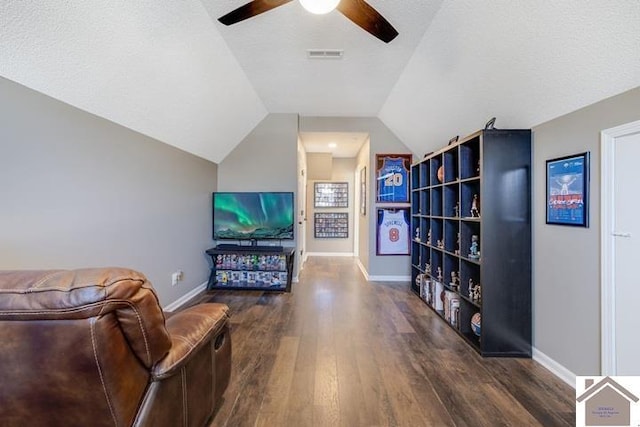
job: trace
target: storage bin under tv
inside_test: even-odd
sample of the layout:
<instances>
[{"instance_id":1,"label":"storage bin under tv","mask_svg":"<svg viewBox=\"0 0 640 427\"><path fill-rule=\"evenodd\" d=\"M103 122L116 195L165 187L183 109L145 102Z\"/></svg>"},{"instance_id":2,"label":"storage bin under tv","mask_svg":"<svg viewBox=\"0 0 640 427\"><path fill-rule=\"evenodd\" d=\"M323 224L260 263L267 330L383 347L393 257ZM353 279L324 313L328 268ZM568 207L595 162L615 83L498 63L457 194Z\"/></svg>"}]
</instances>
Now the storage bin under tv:
<instances>
[{"instance_id":1,"label":"storage bin under tv","mask_svg":"<svg viewBox=\"0 0 640 427\"><path fill-rule=\"evenodd\" d=\"M212 265L207 289L261 290L265 291L290 292L291 286L295 248L288 247L230 245L219 245L205 251L212 258Z\"/></svg>"},{"instance_id":2,"label":"storage bin under tv","mask_svg":"<svg viewBox=\"0 0 640 427\"><path fill-rule=\"evenodd\" d=\"M531 130L481 130L428 156L412 165L411 205L413 238L411 246L412 264L412 289L446 322L483 356L531 357Z\"/></svg>"}]
</instances>

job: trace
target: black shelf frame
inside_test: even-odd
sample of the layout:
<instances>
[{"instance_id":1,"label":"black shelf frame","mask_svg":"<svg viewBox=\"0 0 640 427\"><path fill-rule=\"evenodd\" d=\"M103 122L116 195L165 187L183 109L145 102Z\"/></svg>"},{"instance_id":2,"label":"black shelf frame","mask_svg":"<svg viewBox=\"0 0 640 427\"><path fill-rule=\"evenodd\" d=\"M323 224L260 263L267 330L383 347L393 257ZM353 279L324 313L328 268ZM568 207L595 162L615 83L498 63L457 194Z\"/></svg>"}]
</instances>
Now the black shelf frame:
<instances>
[{"instance_id":1,"label":"black shelf frame","mask_svg":"<svg viewBox=\"0 0 640 427\"><path fill-rule=\"evenodd\" d=\"M431 295L425 303L432 309L469 344L483 356L520 357L531 357L532 322L531 317L531 131L527 129L489 129L476 132L427 156L412 165L411 205L414 236L411 246L412 290L420 297L430 294L423 288L428 281L432 285L438 278L438 267L443 277L438 289L455 293L459 299L457 326L444 318L444 311L434 308L434 299L441 297ZM470 322L475 313L481 314L481 336L474 335ZM479 258L469 258L472 235L478 236ZM479 299L474 300L469 293L469 279L473 285L480 284ZM449 285L452 270L456 272L459 281L457 289L452 289ZM475 194L481 216L473 217L472 201ZM437 240L443 240L443 247L438 247ZM457 202L459 209L457 216L454 207ZM431 242L426 242L431 231Z\"/></svg>"}]
</instances>

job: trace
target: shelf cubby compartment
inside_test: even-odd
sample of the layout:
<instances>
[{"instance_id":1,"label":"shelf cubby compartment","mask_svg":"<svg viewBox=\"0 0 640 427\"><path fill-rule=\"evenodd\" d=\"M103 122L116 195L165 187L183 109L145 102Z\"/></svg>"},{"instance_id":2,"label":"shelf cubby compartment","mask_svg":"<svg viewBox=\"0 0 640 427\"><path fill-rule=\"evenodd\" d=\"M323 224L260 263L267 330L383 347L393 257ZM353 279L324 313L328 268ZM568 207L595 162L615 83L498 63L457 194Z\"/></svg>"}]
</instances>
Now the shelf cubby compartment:
<instances>
[{"instance_id":1,"label":"shelf cubby compartment","mask_svg":"<svg viewBox=\"0 0 640 427\"><path fill-rule=\"evenodd\" d=\"M439 247L437 242L443 240L443 223L441 219L431 218L430 223L430 229L431 233L430 240L430 245L435 248Z\"/></svg>"},{"instance_id":2,"label":"shelf cubby compartment","mask_svg":"<svg viewBox=\"0 0 640 427\"><path fill-rule=\"evenodd\" d=\"M441 184L437 176L437 172L442 165L442 161L441 156L436 156L429 160L429 186L435 186Z\"/></svg>"},{"instance_id":3,"label":"shelf cubby compartment","mask_svg":"<svg viewBox=\"0 0 640 427\"><path fill-rule=\"evenodd\" d=\"M430 264L431 273L430 274L433 279L438 280L438 268L442 272L443 264L443 253L439 250L432 248L430 256L431 263Z\"/></svg>"},{"instance_id":4,"label":"shelf cubby compartment","mask_svg":"<svg viewBox=\"0 0 640 427\"><path fill-rule=\"evenodd\" d=\"M430 184L429 179L429 175L428 164L424 163L420 163L418 172L419 176L419 183L421 188L428 187Z\"/></svg>"},{"instance_id":5,"label":"shelf cubby compartment","mask_svg":"<svg viewBox=\"0 0 640 427\"><path fill-rule=\"evenodd\" d=\"M480 300L474 300L473 296L470 292L470 285L473 286L480 284L480 267L476 264L469 262L463 259L460 262L460 286L458 291L463 297L476 305L480 305Z\"/></svg>"},{"instance_id":6,"label":"shelf cubby compartment","mask_svg":"<svg viewBox=\"0 0 640 427\"><path fill-rule=\"evenodd\" d=\"M481 259L473 259L469 257L471 249L472 241L472 236L474 235L478 236L478 251L480 251L480 257L482 254L481 249L482 237L480 234L480 223L476 221L472 221L462 220L460 223L460 256L465 259L469 260L472 262L479 263Z\"/></svg>"},{"instance_id":7,"label":"shelf cubby compartment","mask_svg":"<svg viewBox=\"0 0 640 427\"><path fill-rule=\"evenodd\" d=\"M430 215L433 216L442 216L442 195L443 187L434 187L430 192L431 195L430 200L430 208L431 206Z\"/></svg>"},{"instance_id":8,"label":"shelf cubby compartment","mask_svg":"<svg viewBox=\"0 0 640 427\"><path fill-rule=\"evenodd\" d=\"M419 173L421 164L416 164L411 166L411 188L414 189L418 189L422 187L420 180L420 175Z\"/></svg>"},{"instance_id":9,"label":"shelf cubby compartment","mask_svg":"<svg viewBox=\"0 0 640 427\"><path fill-rule=\"evenodd\" d=\"M460 218L475 218L480 221L481 213L481 203L480 180L472 180L461 183L460 190ZM477 213L472 211L475 196L476 199Z\"/></svg>"},{"instance_id":10,"label":"shelf cubby compartment","mask_svg":"<svg viewBox=\"0 0 640 427\"><path fill-rule=\"evenodd\" d=\"M414 215L418 215L423 214L421 210L421 190L412 190L411 193L411 213Z\"/></svg>"},{"instance_id":11,"label":"shelf cubby compartment","mask_svg":"<svg viewBox=\"0 0 640 427\"><path fill-rule=\"evenodd\" d=\"M421 243L414 241L413 240L411 244L412 246L412 252L411 256L412 260L411 261L413 266L419 269L421 268Z\"/></svg>"},{"instance_id":12,"label":"shelf cubby compartment","mask_svg":"<svg viewBox=\"0 0 640 427\"><path fill-rule=\"evenodd\" d=\"M459 319L459 332L476 348L480 348L480 337L473 333L471 326L471 321L472 317L475 313L479 313L482 311L477 307L470 303L465 299L461 298L460 302Z\"/></svg>"},{"instance_id":13,"label":"shelf cubby compartment","mask_svg":"<svg viewBox=\"0 0 640 427\"><path fill-rule=\"evenodd\" d=\"M452 285L452 272L455 272L455 276L459 278L460 266L460 262L459 258L450 254L444 253L443 274L445 285L448 289L458 292L459 281L454 285Z\"/></svg>"},{"instance_id":14,"label":"shelf cubby compartment","mask_svg":"<svg viewBox=\"0 0 640 427\"><path fill-rule=\"evenodd\" d=\"M459 247L458 237L459 229L459 221L455 220L448 219L444 221L444 250L450 253L455 254Z\"/></svg>"},{"instance_id":15,"label":"shelf cubby compartment","mask_svg":"<svg viewBox=\"0 0 640 427\"><path fill-rule=\"evenodd\" d=\"M460 170L459 178L462 180L474 177L478 177L480 175L479 171L480 165L480 135L459 145L459 172Z\"/></svg>"},{"instance_id":16,"label":"shelf cubby compartment","mask_svg":"<svg viewBox=\"0 0 640 427\"><path fill-rule=\"evenodd\" d=\"M443 191L443 216L448 217L459 217L459 184L450 184L444 186ZM456 214L456 205L458 207L458 211Z\"/></svg>"},{"instance_id":17,"label":"shelf cubby compartment","mask_svg":"<svg viewBox=\"0 0 640 427\"><path fill-rule=\"evenodd\" d=\"M458 168L458 155L457 150L450 150L443 153L442 158L444 168L444 182L448 183L456 181L459 179Z\"/></svg>"},{"instance_id":18,"label":"shelf cubby compartment","mask_svg":"<svg viewBox=\"0 0 640 427\"><path fill-rule=\"evenodd\" d=\"M430 191L428 190L424 190L420 192L420 212L424 215L430 215Z\"/></svg>"}]
</instances>

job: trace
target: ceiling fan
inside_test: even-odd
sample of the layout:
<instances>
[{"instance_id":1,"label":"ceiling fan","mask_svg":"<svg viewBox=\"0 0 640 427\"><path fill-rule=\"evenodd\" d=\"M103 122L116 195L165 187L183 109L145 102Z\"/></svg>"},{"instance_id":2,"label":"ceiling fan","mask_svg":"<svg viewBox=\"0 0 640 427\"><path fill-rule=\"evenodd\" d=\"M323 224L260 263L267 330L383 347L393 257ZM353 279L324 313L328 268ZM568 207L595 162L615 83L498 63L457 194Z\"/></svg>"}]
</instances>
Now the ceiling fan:
<instances>
[{"instance_id":1,"label":"ceiling fan","mask_svg":"<svg viewBox=\"0 0 640 427\"><path fill-rule=\"evenodd\" d=\"M363 0L299 0L306 9L313 13L327 13L334 9L336 9L350 20L363 29L387 44L399 34L394 27L379 13L371 6ZM217 19L223 24L228 26L242 21L293 1L294 0L254 0ZM314 4L319 7L314 9ZM323 9L324 5L328 6Z\"/></svg>"}]
</instances>

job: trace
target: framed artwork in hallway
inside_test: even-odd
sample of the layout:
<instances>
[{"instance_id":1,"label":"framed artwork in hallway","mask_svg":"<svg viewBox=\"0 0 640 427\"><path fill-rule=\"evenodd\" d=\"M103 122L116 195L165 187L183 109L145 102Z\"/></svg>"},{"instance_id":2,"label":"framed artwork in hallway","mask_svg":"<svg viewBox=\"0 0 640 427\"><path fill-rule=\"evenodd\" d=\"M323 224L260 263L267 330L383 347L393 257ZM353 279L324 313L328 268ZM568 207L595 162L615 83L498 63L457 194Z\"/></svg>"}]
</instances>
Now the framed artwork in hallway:
<instances>
[{"instance_id":1,"label":"framed artwork in hallway","mask_svg":"<svg viewBox=\"0 0 640 427\"><path fill-rule=\"evenodd\" d=\"M377 208L377 215L376 240L376 255L409 255L410 251L410 232L409 228L410 222L410 215L408 206L398 208Z\"/></svg>"},{"instance_id":2,"label":"framed artwork in hallway","mask_svg":"<svg viewBox=\"0 0 640 427\"><path fill-rule=\"evenodd\" d=\"M410 183L409 179L412 155L410 154L376 154L376 203L409 203L409 191Z\"/></svg>"}]
</instances>

